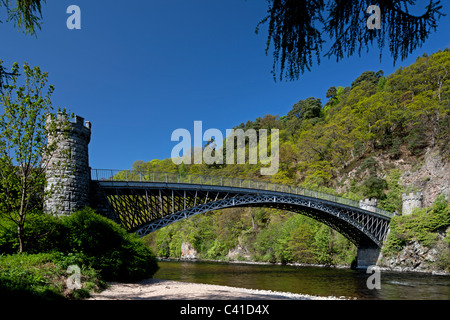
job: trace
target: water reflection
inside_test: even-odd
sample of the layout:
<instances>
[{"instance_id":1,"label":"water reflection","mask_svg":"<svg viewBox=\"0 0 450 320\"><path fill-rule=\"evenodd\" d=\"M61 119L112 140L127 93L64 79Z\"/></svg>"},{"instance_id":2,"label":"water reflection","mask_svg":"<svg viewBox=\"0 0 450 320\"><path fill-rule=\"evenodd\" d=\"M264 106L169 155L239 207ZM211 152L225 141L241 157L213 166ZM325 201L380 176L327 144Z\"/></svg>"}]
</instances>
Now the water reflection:
<instances>
[{"instance_id":1,"label":"water reflection","mask_svg":"<svg viewBox=\"0 0 450 320\"><path fill-rule=\"evenodd\" d=\"M450 300L450 276L441 276L418 273L406 273L381 271L381 289L368 290L366 282L371 274L361 271L346 269L319 267L305 267L274 265L237 264L202 262L170 261L159 261L160 269L154 278L188 282L223 285L246 288L288 292L324 296L344 296L348 298L369 299Z\"/></svg>"}]
</instances>

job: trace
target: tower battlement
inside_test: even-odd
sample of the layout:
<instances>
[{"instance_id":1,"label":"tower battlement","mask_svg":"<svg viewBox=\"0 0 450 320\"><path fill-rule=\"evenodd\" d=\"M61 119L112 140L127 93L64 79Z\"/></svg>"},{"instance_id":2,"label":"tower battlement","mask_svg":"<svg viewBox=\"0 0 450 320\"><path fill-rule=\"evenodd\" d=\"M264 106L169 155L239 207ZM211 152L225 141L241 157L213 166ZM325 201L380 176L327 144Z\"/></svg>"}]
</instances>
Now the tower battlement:
<instances>
[{"instance_id":1,"label":"tower battlement","mask_svg":"<svg viewBox=\"0 0 450 320\"><path fill-rule=\"evenodd\" d=\"M57 117L53 120L51 114L47 118L47 125L53 121L57 122L56 123L56 127L57 131L69 131L71 135L77 134L81 136L84 136L90 139L91 131L92 126L90 121L85 121L83 117L76 115L75 114L73 122L69 121L64 113L58 112Z\"/></svg>"}]
</instances>

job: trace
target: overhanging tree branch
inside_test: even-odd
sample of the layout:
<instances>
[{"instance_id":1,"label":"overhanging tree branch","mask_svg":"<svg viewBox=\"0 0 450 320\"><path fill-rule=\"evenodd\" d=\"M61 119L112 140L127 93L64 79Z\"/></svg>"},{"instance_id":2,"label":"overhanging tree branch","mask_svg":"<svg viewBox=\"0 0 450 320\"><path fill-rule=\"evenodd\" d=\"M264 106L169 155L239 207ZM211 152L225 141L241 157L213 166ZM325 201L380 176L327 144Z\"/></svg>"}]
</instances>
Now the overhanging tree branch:
<instances>
[{"instance_id":1,"label":"overhanging tree branch","mask_svg":"<svg viewBox=\"0 0 450 320\"><path fill-rule=\"evenodd\" d=\"M441 11L443 7L438 0L430 0L423 15L415 16L409 13L408 6L414 6L416 0L273 0L268 0L269 5L268 14L256 27L258 33L260 26L268 22L268 32L266 54L268 53L271 44L273 44L273 56L274 60L272 72L275 80L278 74L280 81L285 77L290 80L296 80L306 70L311 70L314 55L319 65L325 35L329 37L331 45L324 55L329 58L335 56L338 62L346 56L351 56L357 51L360 56L364 49L368 50L375 40L380 51L380 60L386 42L394 62L400 59L404 60L407 56L424 43L432 32L436 31L438 20L444 15ZM381 30L369 30L366 24L369 17L366 11L369 6L377 4L381 10Z\"/></svg>"}]
</instances>

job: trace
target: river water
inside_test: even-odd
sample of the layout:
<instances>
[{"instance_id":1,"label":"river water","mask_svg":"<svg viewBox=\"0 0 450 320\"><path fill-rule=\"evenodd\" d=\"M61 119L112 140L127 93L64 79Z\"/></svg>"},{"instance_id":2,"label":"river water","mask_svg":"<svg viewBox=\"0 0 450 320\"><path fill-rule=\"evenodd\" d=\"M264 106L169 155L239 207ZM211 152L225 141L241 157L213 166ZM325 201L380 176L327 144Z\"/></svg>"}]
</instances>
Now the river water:
<instances>
[{"instance_id":1,"label":"river water","mask_svg":"<svg viewBox=\"0 0 450 320\"><path fill-rule=\"evenodd\" d=\"M403 300L450 300L450 276L442 275L433 275L423 273L380 271L380 289L368 289L367 280L372 275L364 271L339 268L304 266L271 265L210 262L176 261L159 261L160 269L153 278L187 282L222 285L252 289L279 291L320 296L331 296L362 299Z\"/></svg>"}]
</instances>

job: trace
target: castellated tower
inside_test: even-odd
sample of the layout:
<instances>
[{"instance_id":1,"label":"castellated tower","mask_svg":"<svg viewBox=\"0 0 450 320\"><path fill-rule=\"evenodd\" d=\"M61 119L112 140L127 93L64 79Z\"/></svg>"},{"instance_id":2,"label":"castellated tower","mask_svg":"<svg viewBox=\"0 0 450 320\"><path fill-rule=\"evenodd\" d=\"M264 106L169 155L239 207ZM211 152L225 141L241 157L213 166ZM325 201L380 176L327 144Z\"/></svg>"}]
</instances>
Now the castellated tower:
<instances>
[{"instance_id":1,"label":"castellated tower","mask_svg":"<svg viewBox=\"0 0 450 320\"><path fill-rule=\"evenodd\" d=\"M359 205L360 208L371 212L376 212L377 206L377 199L373 199L368 199L360 200Z\"/></svg>"},{"instance_id":2,"label":"castellated tower","mask_svg":"<svg viewBox=\"0 0 450 320\"><path fill-rule=\"evenodd\" d=\"M417 208L422 208L423 195L422 192L416 192L418 193L402 194L402 202L403 200L402 207L402 215L410 215Z\"/></svg>"},{"instance_id":3,"label":"castellated tower","mask_svg":"<svg viewBox=\"0 0 450 320\"><path fill-rule=\"evenodd\" d=\"M52 143L56 138L57 144L57 148L50 159L46 170L47 185L46 190L53 190L45 199L44 204L44 212L59 215L69 215L75 211L89 204L89 196L90 174L88 148L91 135L91 123L87 121L84 123L83 117L75 116L75 122L69 122L62 113L58 113L56 120L57 133L55 138L48 137L48 144ZM46 122L52 121L49 116Z\"/></svg>"}]
</instances>

